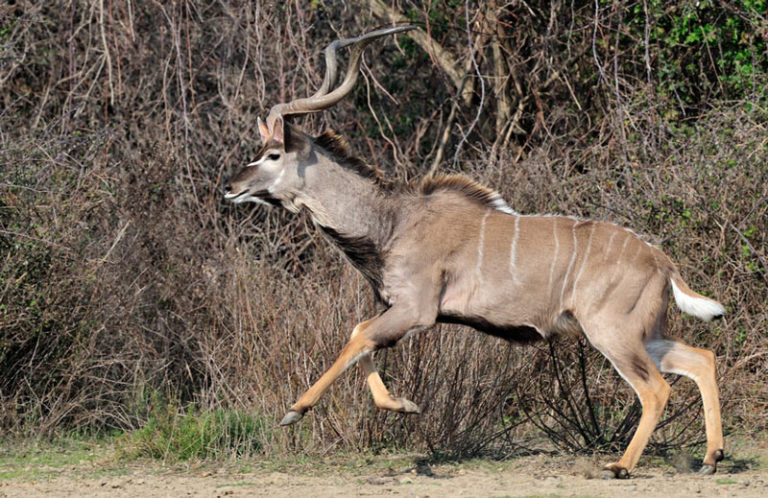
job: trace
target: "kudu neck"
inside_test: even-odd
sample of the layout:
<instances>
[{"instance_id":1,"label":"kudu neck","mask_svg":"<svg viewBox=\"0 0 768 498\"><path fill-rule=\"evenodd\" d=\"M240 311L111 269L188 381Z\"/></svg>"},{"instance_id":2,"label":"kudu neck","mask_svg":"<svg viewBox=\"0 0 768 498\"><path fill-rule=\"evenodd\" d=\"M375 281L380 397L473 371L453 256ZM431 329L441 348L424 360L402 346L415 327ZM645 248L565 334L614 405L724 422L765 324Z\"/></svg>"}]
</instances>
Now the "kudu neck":
<instances>
[{"instance_id":1,"label":"kudu neck","mask_svg":"<svg viewBox=\"0 0 768 498\"><path fill-rule=\"evenodd\" d=\"M382 190L375 179L364 176L353 169L321 155L318 163L306 169L307 181L302 195L302 202L311 214L316 223L346 237L366 238L378 246L385 244L394 227L394 222L397 217L395 204Z\"/></svg>"}]
</instances>

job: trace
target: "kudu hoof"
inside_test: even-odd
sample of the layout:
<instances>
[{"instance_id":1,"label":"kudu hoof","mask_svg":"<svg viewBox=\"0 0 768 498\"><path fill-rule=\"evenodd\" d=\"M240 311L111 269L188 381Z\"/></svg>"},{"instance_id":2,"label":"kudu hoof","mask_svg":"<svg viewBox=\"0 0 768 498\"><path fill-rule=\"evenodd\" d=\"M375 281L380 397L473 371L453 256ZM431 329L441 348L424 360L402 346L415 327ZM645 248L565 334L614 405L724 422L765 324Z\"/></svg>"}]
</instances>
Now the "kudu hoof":
<instances>
[{"instance_id":1,"label":"kudu hoof","mask_svg":"<svg viewBox=\"0 0 768 498\"><path fill-rule=\"evenodd\" d=\"M420 408L416 404L409 400L404 398L395 398L400 403L401 407L400 412L408 414L421 414Z\"/></svg>"},{"instance_id":2,"label":"kudu hoof","mask_svg":"<svg viewBox=\"0 0 768 498\"><path fill-rule=\"evenodd\" d=\"M716 473L716 466L714 465L704 464L700 469L697 474L704 475L711 475Z\"/></svg>"},{"instance_id":3,"label":"kudu hoof","mask_svg":"<svg viewBox=\"0 0 768 498\"><path fill-rule=\"evenodd\" d=\"M280 423L280 426L287 426L292 424L302 419L303 418L303 414L294 410L290 410L284 417Z\"/></svg>"},{"instance_id":4,"label":"kudu hoof","mask_svg":"<svg viewBox=\"0 0 768 498\"><path fill-rule=\"evenodd\" d=\"M629 479L629 473L626 468L615 465L611 465L605 467L601 472L601 479Z\"/></svg>"},{"instance_id":5,"label":"kudu hoof","mask_svg":"<svg viewBox=\"0 0 768 498\"><path fill-rule=\"evenodd\" d=\"M714 463L708 464L709 463L704 463L698 472L698 474L703 475L711 475L716 473L717 467L717 462L718 462L724 459L724 450L720 449L713 452L712 458L714 461Z\"/></svg>"}]
</instances>

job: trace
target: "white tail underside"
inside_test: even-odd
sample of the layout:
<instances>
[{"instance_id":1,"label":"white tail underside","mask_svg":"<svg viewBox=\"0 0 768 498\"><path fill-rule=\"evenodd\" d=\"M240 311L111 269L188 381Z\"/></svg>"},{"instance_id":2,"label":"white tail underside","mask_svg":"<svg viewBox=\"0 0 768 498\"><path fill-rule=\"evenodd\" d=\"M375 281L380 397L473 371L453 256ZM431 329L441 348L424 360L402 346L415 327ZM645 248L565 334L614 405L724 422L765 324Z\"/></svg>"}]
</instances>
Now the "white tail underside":
<instances>
[{"instance_id":1,"label":"white tail underside","mask_svg":"<svg viewBox=\"0 0 768 498\"><path fill-rule=\"evenodd\" d=\"M718 303L702 296L700 297L689 295L678 288L674 281L670 280L672 285L673 293L676 304L683 312L690 314L706 321L710 321L714 318L724 315L725 309Z\"/></svg>"}]
</instances>

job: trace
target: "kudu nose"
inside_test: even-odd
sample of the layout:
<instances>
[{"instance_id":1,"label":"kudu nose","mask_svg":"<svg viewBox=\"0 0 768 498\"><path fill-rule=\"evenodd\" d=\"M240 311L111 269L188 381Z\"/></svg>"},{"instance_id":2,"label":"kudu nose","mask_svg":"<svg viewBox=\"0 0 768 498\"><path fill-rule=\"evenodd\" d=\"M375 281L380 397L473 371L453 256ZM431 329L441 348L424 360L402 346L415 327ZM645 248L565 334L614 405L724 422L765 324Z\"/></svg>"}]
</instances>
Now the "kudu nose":
<instances>
[{"instance_id":1,"label":"kudu nose","mask_svg":"<svg viewBox=\"0 0 768 498\"><path fill-rule=\"evenodd\" d=\"M228 178L225 178L224 180L224 184L223 189L224 187L224 192L227 193L231 191L231 184Z\"/></svg>"}]
</instances>

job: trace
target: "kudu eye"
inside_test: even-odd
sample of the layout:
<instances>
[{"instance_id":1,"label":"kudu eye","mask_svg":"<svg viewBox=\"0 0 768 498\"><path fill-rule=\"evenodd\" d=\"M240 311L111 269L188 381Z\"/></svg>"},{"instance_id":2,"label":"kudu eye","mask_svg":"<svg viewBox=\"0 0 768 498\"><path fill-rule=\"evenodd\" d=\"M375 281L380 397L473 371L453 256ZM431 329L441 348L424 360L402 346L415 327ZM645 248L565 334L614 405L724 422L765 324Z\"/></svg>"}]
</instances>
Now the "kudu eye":
<instances>
[{"instance_id":1,"label":"kudu eye","mask_svg":"<svg viewBox=\"0 0 768 498\"><path fill-rule=\"evenodd\" d=\"M280 158L280 154L278 153L272 153L267 156L269 160L275 161L279 159Z\"/></svg>"}]
</instances>

